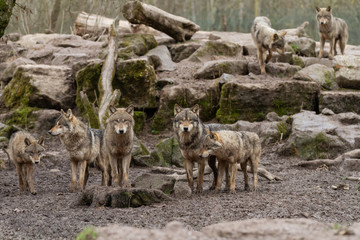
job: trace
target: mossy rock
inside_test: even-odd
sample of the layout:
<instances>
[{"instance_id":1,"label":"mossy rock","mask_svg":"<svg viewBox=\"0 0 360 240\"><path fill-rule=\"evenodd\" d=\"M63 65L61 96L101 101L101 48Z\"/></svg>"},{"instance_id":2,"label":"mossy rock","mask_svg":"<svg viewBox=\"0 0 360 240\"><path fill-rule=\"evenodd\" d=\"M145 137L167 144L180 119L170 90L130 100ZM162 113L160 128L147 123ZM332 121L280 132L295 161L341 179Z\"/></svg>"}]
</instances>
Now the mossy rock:
<instances>
[{"instance_id":1,"label":"mossy rock","mask_svg":"<svg viewBox=\"0 0 360 240\"><path fill-rule=\"evenodd\" d=\"M183 85L168 85L163 88L161 93L160 106L154 117L152 124L152 129L155 131L162 131L172 126L172 121L174 114L174 105L177 104L184 108L189 108L195 105L195 104L199 104L200 108L200 119L203 121L208 121L215 118L219 100L220 96L219 80L210 80L205 82L197 82L189 84Z\"/></svg>"},{"instance_id":2,"label":"mossy rock","mask_svg":"<svg viewBox=\"0 0 360 240\"><path fill-rule=\"evenodd\" d=\"M145 173L135 179L132 185L137 188L150 189L157 189L167 194L171 194L173 192L174 188L175 181L176 181L174 177L169 176L161 174L153 174Z\"/></svg>"},{"instance_id":3,"label":"mossy rock","mask_svg":"<svg viewBox=\"0 0 360 240\"><path fill-rule=\"evenodd\" d=\"M121 93L120 99L118 103L119 106L127 106L131 104L139 108L156 107L155 88L157 77L154 68L150 65L148 61L144 59L133 59L135 60L118 61L117 63L115 76L113 82L113 89L120 89Z\"/></svg>"},{"instance_id":4,"label":"mossy rock","mask_svg":"<svg viewBox=\"0 0 360 240\"><path fill-rule=\"evenodd\" d=\"M287 115L291 115L298 112L302 109L314 111L318 110L318 95L320 91L320 88L318 84L312 82L292 81L249 83L243 83L234 80L226 83L222 86L220 101L220 107L217 112L216 117L223 123L233 123L239 120L256 121L260 121L264 120L267 113L271 112L275 112L280 116Z\"/></svg>"},{"instance_id":5,"label":"mossy rock","mask_svg":"<svg viewBox=\"0 0 360 240\"><path fill-rule=\"evenodd\" d=\"M78 71L76 75L77 94L76 95L76 104L78 107L82 116L89 120L89 123L92 128L100 128L99 120L97 115L92 108L87 107L83 105L81 100L80 93L82 90L86 94L90 102L92 103L96 102L96 106L98 107L96 100L99 100L100 94L98 87L99 81L101 74L103 63L102 61L98 61L91 63L84 68Z\"/></svg>"},{"instance_id":6,"label":"mossy rock","mask_svg":"<svg viewBox=\"0 0 360 240\"><path fill-rule=\"evenodd\" d=\"M242 47L239 45L235 43L223 41L207 41L207 42L195 51L189 58L190 61L198 62L210 57L217 56L227 56L234 57L242 54Z\"/></svg>"},{"instance_id":7,"label":"mossy rock","mask_svg":"<svg viewBox=\"0 0 360 240\"><path fill-rule=\"evenodd\" d=\"M142 111L134 111L134 115L135 125L134 129L135 133L138 133L143 130L144 126L145 126L146 118L146 113Z\"/></svg>"},{"instance_id":8,"label":"mossy rock","mask_svg":"<svg viewBox=\"0 0 360 240\"><path fill-rule=\"evenodd\" d=\"M184 158L183 157L180 150L176 137L173 137L162 140L156 145L156 149L155 151L151 153L151 157L162 163L161 165L165 166L169 166L174 165L179 167L183 167Z\"/></svg>"},{"instance_id":9,"label":"mossy rock","mask_svg":"<svg viewBox=\"0 0 360 240\"><path fill-rule=\"evenodd\" d=\"M121 37L119 45L118 58L123 60L127 60L133 58L144 55L150 50L156 47L157 46L157 42L152 34L127 34L122 36Z\"/></svg>"},{"instance_id":10,"label":"mossy rock","mask_svg":"<svg viewBox=\"0 0 360 240\"><path fill-rule=\"evenodd\" d=\"M82 232L81 232L76 236L75 240L96 240L98 235L96 232L95 227L91 226L86 227Z\"/></svg>"}]
</instances>

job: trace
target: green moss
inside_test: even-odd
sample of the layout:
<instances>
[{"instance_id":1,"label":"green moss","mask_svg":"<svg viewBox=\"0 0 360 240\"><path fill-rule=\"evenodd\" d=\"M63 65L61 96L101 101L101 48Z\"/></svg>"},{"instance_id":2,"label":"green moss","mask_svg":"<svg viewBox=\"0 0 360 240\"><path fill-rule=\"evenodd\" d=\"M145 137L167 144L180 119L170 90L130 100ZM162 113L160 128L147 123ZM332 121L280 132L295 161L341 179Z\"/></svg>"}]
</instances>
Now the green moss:
<instances>
[{"instance_id":1,"label":"green moss","mask_svg":"<svg viewBox=\"0 0 360 240\"><path fill-rule=\"evenodd\" d=\"M1 38L4 34L5 30L9 23L11 15L12 15L12 9L15 5L16 0L0 0L0 36Z\"/></svg>"},{"instance_id":2,"label":"green moss","mask_svg":"<svg viewBox=\"0 0 360 240\"><path fill-rule=\"evenodd\" d=\"M134 129L135 133L137 133L143 130L145 124L146 118L146 114L144 112L140 111L134 111L134 115L135 125Z\"/></svg>"},{"instance_id":3,"label":"green moss","mask_svg":"<svg viewBox=\"0 0 360 240\"><path fill-rule=\"evenodd\" d=\"M99 122L98 115L94 112L92 107L88 105L83 105L81 100L80 93L82 90L86 94L91 104L92 102L98 108L100 97L100 93L98 87L101 74L102 66L102 62L98 63L91 64L82 69L77 73L76 78L77 91L76 100L76 104L78 107L82 116L88 119L89 123L92 128L99 128L100 126Z\"/></svg>"},{"instance_id":4,"label":"green moss","mask_svg":"<svg viewBox=\"0 0 360 240\"><path fill-rule=\"evenodd\" d=\"M77 235L75 239L78 240L96 240L98 236L98 235L95 230L95 228L93 226L89 226L87 227L81 232Z\"/></svg>"},{"instance_id":5,"label":"green moss","mask_svg":"<svg viewBox=\"0 0 360 240\"><path fill-rule=\"evenodd\" d=\"M295 65L300 66L302 68L306 67L305 66L305 64L301 58L297 56L293 56L292 60L292 64Z\"/></svg>"},{"instance_id":6,"label":"green moss","mask_svg":"<svg viewBox=\"0 0 360 240\"><path fill-rule=\"evenodd\" d=\"M327 153L330 147L330 140L325 134L321 133L318 133L314 138L310 137L305 138L296 144L297 151L295 151L301 158L309 160L312 159L327 158Z\"/></svg>"},{"instance_id":7,"label":"green moss","mask_svg":"<svg viewBox=\"0 0 360 240\"><path fill-rule=\"evenodd\" d=\"M129 59L144 55L151 49L156 47L157 43L153 35L149 34L127 34L123 36L122 37L119 44L118 58L126 60Z\"/></svg>"},{"instance_id":8,"label":"green moss","mask_svg":"<svg viewBox=\"0 0 360 240\"><path fill-rule=\"evenodd\" d=\"M155 107L156 103L155 94L155 90L156 74L154 68L146 60L142 59L140 60L136 60L120 61L117 66L116 71L115 77L112 85L113 89L120 89L121 95L118 105L123 106L128 106L130 103L138 107Z\"/></svg>"},{"instance_id":9,"label":"green moss","mask_svg":"<svg viewBox=\"0 0 360 240\"><path fill-rule=\"evenodd\" d=\"M140 142L141 155L149 155L150 153L148 149L141 143L143 142Z\"/></svg>"}]
</instances>

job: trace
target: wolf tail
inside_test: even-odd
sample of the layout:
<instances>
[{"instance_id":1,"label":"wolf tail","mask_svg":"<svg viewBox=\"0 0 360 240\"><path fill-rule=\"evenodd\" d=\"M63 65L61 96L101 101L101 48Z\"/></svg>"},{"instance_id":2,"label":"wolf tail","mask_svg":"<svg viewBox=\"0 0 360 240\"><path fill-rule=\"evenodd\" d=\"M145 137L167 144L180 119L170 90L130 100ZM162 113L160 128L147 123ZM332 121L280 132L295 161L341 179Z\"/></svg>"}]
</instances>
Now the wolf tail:
<instances>
[{"instance_id":1,"label":"wolf tail","mask_svg":"<svg viewBox=\"0 0 360 240\"><path fill-rule=\"evenodd\" d=\"M5 147L1 149L6 153L6 154L8 158L8 164L10 168L11 166L11 160L10 156Z\"/></svg>"}]
</instances>

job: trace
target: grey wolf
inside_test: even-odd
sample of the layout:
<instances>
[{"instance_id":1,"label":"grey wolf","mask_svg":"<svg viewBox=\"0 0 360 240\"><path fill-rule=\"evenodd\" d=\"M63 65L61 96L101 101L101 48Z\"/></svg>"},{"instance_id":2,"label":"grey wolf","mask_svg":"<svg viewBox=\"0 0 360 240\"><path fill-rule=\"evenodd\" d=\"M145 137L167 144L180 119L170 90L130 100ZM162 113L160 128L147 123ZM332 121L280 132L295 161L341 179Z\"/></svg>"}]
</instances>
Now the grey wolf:
<instances>
[{"instance_id":1,"label":"grey wolf","mask_svg":"<svg viewBox=\"0 0 360 240\"><path fill-rule=\"evenodd\" d=\"M189 187L194 191L193 169L194 163L198 163L198 170L199 172L197 180L197 186L196 191L200 193L203 191L203 179L206 159L200 157L200 151L202 147L203 142L205 138L208 127L204 125L200 119L199 115L200 109L199 105L197 104L190 108L182 108L176 103L174 107L174 112L173 129L177 138L182 155L184 158L184 167L186 171L188 183ZM215 187L217 175L216 160L215 156L209 156L208 163L213 171L214 175L213 185L212 183L211 189ZM211 126L214 128L216 126Z\"/></svg>"},{"instance_id":2,"label":"grey wolf","mask_svg":"<svg viewBox=\"0 0 360 240\"><path fill-rule=\"evenodd\" d=\"M214 155L218 161L218 171L219 171L215 190L216 192L220 190L223 175L227 167L230 174L230 192L235 194L235 184L237 169L237 163L239 163L243 172L245 184L245 190L249 190L249 183L247 171L247 164L250 163L253 176L253 189L256 191L258 179L257 175L259 160L260 162L261 148L260 139L256 133L241 131L238 132L226 130L219 131L211 131L206 135L201 153L201 157L206 158L210 155Z\"/></svg>"},{"instance_id":3,"label":"grey wolf","mask_svg":"<svg viewBox=\"0 0 360 240\"><path fill-rule=\"evenodd\" d=\"M5 151L8 155L10 159L15 164L18 176L19 187L20 193L25 192L23 191L28 190L34 195L37 193L34 187L34 164L38 164L45 151L44 144L44 137L42 137L38 140L33 137L30 133L23 131L18 131L11 136L8 147Z\"/></svg>"},{"instance_id":4,"label":"grey wolf","mask_svg":"<svg viewBox=\"0 0 360 240\"><path fill-rule=\"evenodd\" d=\"M61 141L64 145L70 156L71 176L71 184L70 191L73 192L77 189L77 171L79 171L78 189L82 191L85 189L89 174L89 164L95 162L95 164L102 172L102 185L108 185L109 181L108 171L109 171L108 167L101 153L102 141L103 134L101 130L89 128L86 124L74 116L70 108L66 113L61 109L61 115L57 120L55 126L49 130L49 134L53 136L59 136Z\"/></svg>"},{"instance_id":5,"label":"grey wolf","mask_svg":"<svg viewBox=\"0 0 360 240\"><path fill-rule=\"evenodd\" d=\"M110 164L111 168L111 174L113 181L114 185L118 185L125 188L130 187L129 178L129 170L131 159L131 154L133 146L134 140L134 133L133 129L135 124L135 121L133 117L134 113L134 107L131 105L126 108L120 108L116 109L113 105L109 107L110 115L106 122L106 127L104 133L104 144L102 150L104 156Z\"/></svg>"},{"instance_id":6,"label":"grey wolf","mask_svg":"<svg viewBox=\"0 0 360 240\"><path fill-rule=\"evenodd\" d=\"M332 10L330 6L326 8L322 8L316 7L316 12L317 12L316 16L317 20L320 39L320 51L318 57L321 58L323 54L324 45L326 40L330 40L330 46L329 59L333 59L333 55L337 55L336 46L337 42L339 42L339 46L342 54L344 54L344 50L348 40L348 27L346 23L343 19L332 16Z\"/></svg>"},{"instance_id":7,"label":"grey wolf","mask_svg":"<svg viewBox=\"0 0 360 240\"><path fill-rule=\"evenodd\" d=\"M265 63L269 62L272 56L272 51L277 51L280 53L284 53L285 42L284 38L286 34L286 31L279 32L272 28L270 20L267 17L261 16L255 18L252 25L251 30L251 35L254 42L257 48L257 55L261 70L261 74L266 74L265 67ZM266 58L264 64L264 56L266 53L268 50L268 54Z\"/></svg>"}]
</instances>

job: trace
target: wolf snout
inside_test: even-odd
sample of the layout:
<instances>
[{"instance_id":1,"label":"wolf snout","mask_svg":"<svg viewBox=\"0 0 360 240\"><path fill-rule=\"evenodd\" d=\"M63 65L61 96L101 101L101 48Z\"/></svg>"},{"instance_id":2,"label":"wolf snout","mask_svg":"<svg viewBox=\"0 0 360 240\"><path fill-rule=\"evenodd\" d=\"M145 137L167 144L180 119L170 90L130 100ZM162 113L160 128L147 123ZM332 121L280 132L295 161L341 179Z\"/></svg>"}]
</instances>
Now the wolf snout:
<instances>
[{"instance_id":1,"label":"wolf snout","mask_svg":"<svg viewBox=\"0 0 360 240\"><path fill-rule=\"evenodd\" d=\"M189 128L188 127L184 127L183 130L184 132L188 132L189 130Z\"/></svg>"},{"instance_id":2,"label":"wolf snout","mask_svg":"<svg viewBox=\"0 0 360 240\"><path fill-rule=\"evenodd\" d=\"M35 161L35 164L39 164L41 162L39 161Z\"/></svg>"}]
</instances>

